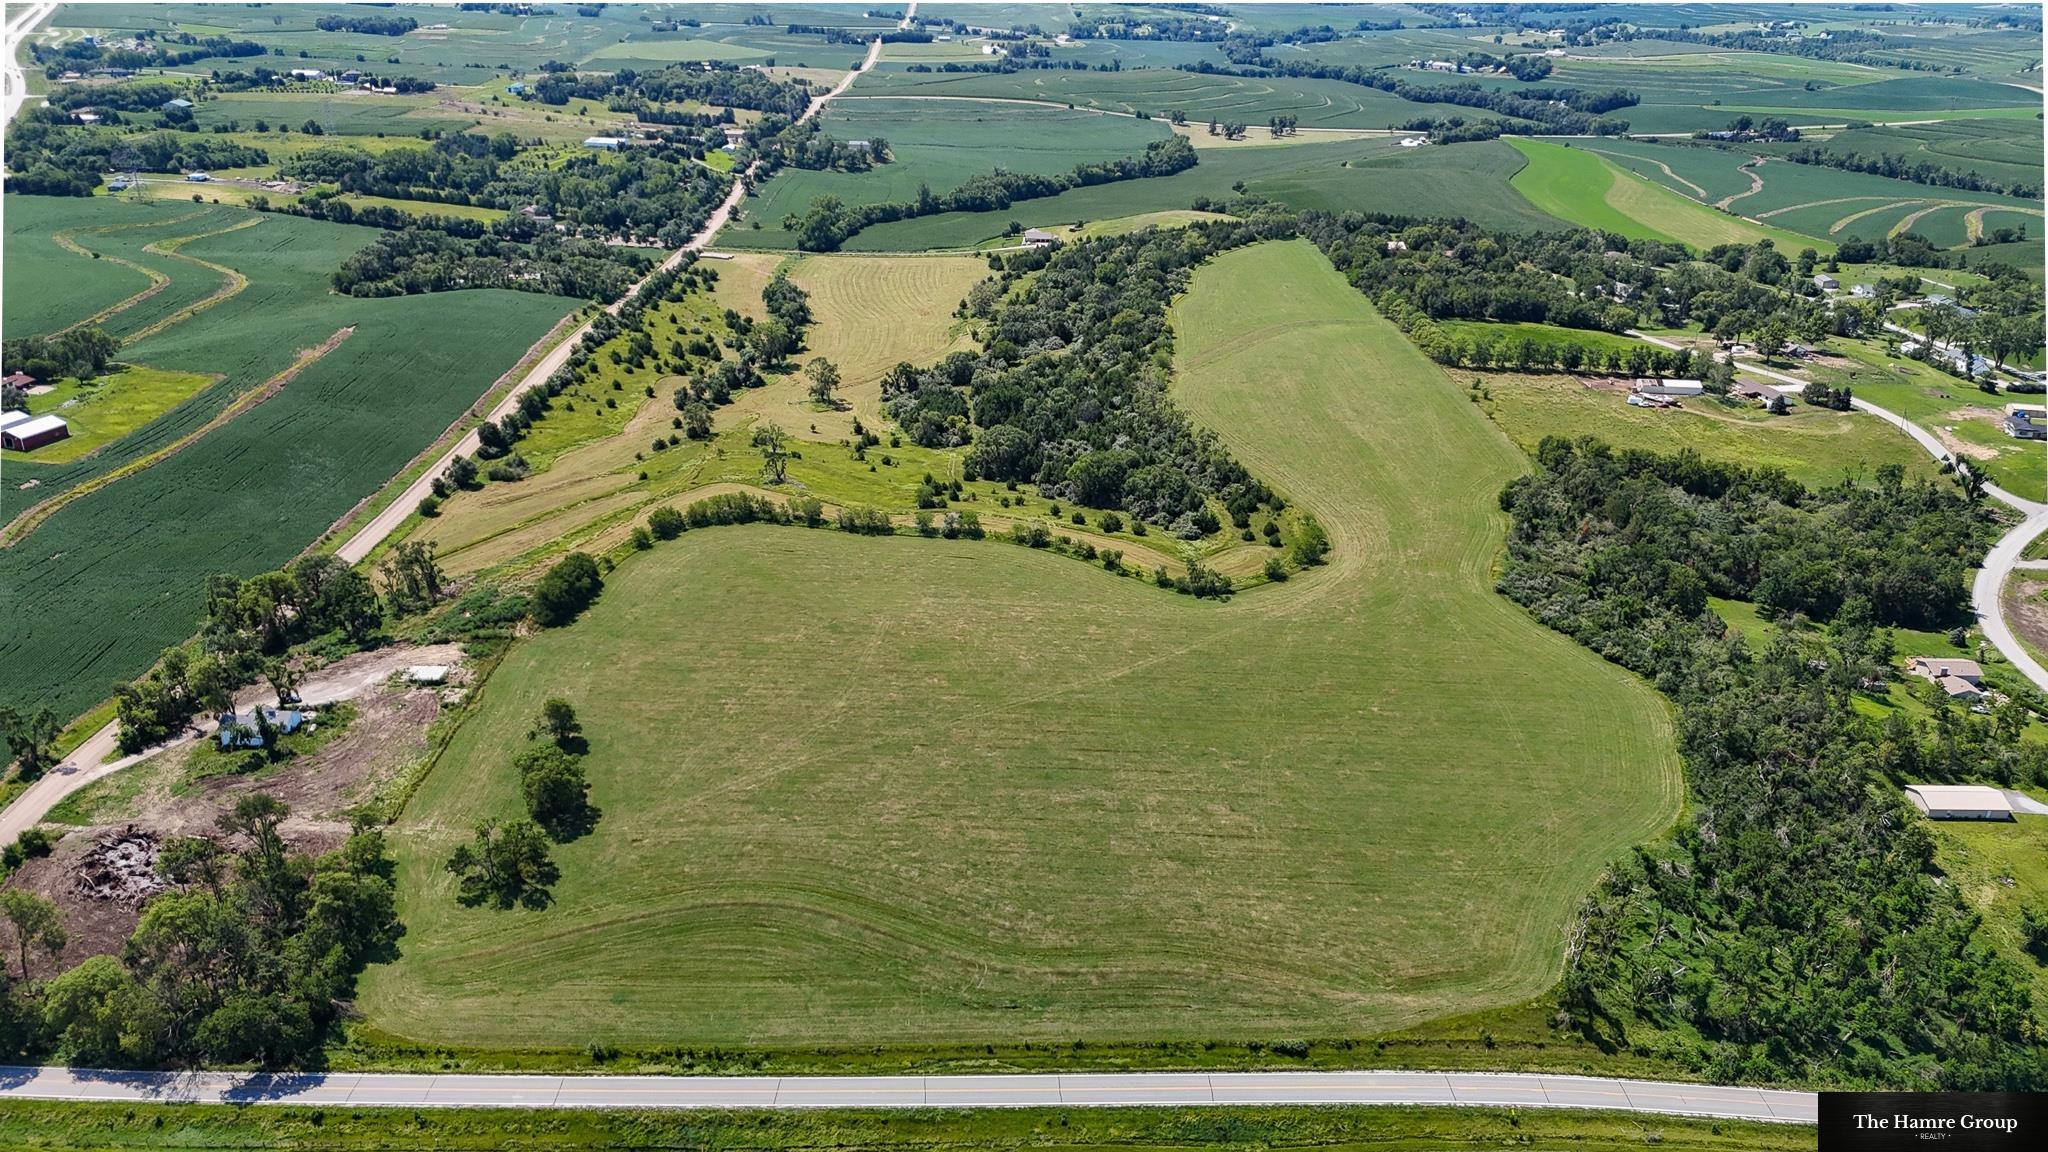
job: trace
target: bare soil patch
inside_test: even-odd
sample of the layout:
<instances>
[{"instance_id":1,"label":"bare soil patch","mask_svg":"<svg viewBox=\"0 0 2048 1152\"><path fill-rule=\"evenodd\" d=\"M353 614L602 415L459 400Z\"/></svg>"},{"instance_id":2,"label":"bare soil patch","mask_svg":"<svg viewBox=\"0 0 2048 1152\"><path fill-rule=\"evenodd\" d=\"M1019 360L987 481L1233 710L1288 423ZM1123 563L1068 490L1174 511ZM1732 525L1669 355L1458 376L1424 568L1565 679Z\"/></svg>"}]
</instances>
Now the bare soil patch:
<instances>
[{"instance_id":1,"label":"bare soil patch","mask_svg":"<svg viewBox=\"0 0 2048 1152\"><path fill-rule=\"evenodd\" d=\"M254 775L222 775L191 781L184 766L144 792L118 823L76 830L65 836L49 856L26 861L6 882L50 898L60 907L69 939L59 959L63 968L95 955L118 954L150 897L164 889L153 872L156 846L173 837L215 834L218 819L246 795L272 794L292 809L282 833L294 851L321 853L338 848L348 834L348 811L365 801L428 751L427 730L441 707L438 688L373 688L354 701L357 713L347 729L316 750ZM187 764L204 750L196 748L175 753Z\"/></svg>"},{"instance_id":2,"label":"bare soil patch","mask_svg":"<svg viewBox=\"0 0 2048 1152\"><path fill-rule=\"evenodd\" d=\"M2012 628L2026 644L2038 651L2048 652L2048 579L2020 569L2008 578L2003 594L2003 608Z\"/></svg>"}]
</instances>

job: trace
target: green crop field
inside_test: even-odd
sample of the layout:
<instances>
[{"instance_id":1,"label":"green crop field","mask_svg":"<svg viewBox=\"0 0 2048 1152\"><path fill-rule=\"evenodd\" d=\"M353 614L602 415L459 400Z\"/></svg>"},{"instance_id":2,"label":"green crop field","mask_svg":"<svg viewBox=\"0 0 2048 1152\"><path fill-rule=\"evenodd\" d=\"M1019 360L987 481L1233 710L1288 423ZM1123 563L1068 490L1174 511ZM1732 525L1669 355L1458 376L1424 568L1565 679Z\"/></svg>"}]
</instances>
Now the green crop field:
<instances>
[{"instance_id":1,"label":"green crop field","mask_svg":"<svg viewBox=\"0 0 2048 1152\"><path fill-rule=\"evenodd\" d=\"M0 292L0 322L10 337L55 331L148 288L151 281L142 273L112 262L65 249L56 242L55 233L78 224L75 208L63 199L17 196L6 201L4 283Z\"/></svg>"},{"instance_id":2,"label":"green crop field","mask_svg":"<svg viewBox=\"0 0 2048 1152\"><path fill-rule=\"evenodd\" d=\"M1909 164L1930 163L1957 173L1975 172L1996 180L2021 182L2039 188L2043 177L2043 143L2039 124L2024 120L1983 119L1954 121L1936 124L1862 128L1838 132L1819 145L1831 152L1872 157L1889 154L1903 157Z\"/></svg>"},{"instance_id":3,"label":"green crop field","mask_svg":"<svg viewBox=\"0 0 2048 1152\"><path fill-rule=\"evenodd\" d=\"M1175 312L1179 398L1256 471L1320 517L1336 543L1329 567L1220 605L1187 600L1062 558L1008 546L754 527L694 532L623 563L584 619L513 648L395 830L407 936L397 963L367 973L358 1004L378 1029L431 1042L505 1046L599 1041L739 1044L1355 1034L1533 995L1556 979L1564 921L1606 861L1671 820L1680 799L1667 713L1649 688L1528 619L1489 587L1504 528L1496 493L1524 464L1521 454L1304 241L1234 252L1202 271ZM462 909L439 863L472 821L518 807L508 763L542 697L574 700L589 734L597 831L557 850L563 876L545 913Z\"/></svg>"},{"instance_id":4,"label":"green crop field","mask_svg":"<svg viewBox=\"0 0 2048 1152\"><path fill-rule=\"evenodd\" d=\"M210 219L230 214L259 223L188 242L180 252L236 270L249 279L245 291L124 348L122 359L169 372L219 375L221 382L84 460L38 467L37 488L0 488L0 519L10 520L30 505L169 445L345 328L355 331L266 400L146 470L118 479L73 501L0 554L0 663L11 686L69 716L105 696L114 682L140 673L162 647L190 634L202 601L204 576L217 571L253 573L285 562L440 433L575 302L528 293L480 291L368 300L333 295L327 272L376 234L368 229L209 207ZM177 220L191 205L138 205L98 198L66 201L42 221L58 229ZM210 293L220 277L205 270ZM23 465L9 461L10 482Z\"/></svg>"},{"instance_id":5,"label":"green crop field","mask_svg":"<svg viewBox=\"0 0 2048 1152\"><path fill-rule=\"evenodd\" d=\"M1934 476L1937 471L1929 455L1905 435L1876 418L1858 413L1835 413L1796 403L1790 416L1772 417L1750 404L1726 405L1711 399L1689 398L1680 410L1631 408L1620 390L1594 390L1564 375L1527 376L1488 374L1481 406L1519 446L1532 453L1545 436L1596 436L1616 446L1671 453L1690 448L1704 457L1760 467L1775 467L1813 487L1835 484L1846 474L1869 477L1880 464L1899 463L1911 474Z\"/></svg>"},{"instance_id":6,"label":"green crop field","mask_svg":"<svg viewBox=\"0 0 2048 1152\"><path fill-rule=\"evenodd\" d=\"M1512 185L1542 211L1582 226L1607 230L1635 239L1663 240L1704 248L1723 243L1750 243L1770 237L1781 250L1795 251L1808 246L1825 252L1834 249L1830 241L1753 223L1713 209L1625 169L1587 149L1517 137L1510 141L1530 162L1512 178Z\"/></svg>"},{"instance_id":7,"label":"green crop field","mask_svg":"<svg viewBox=\"0 0 2048 1152\"><path fill-rule=\"evenodd\" d=\"M781 227L785 214L802 214L818 196L835 195L850 204L916 200L921 184L940 194L995 170L1047 174L1070 171L1077 165L1134 155L1170 132L1165 123L1015 103L943 100L851 100L836 101L825 117L824 128L837 139L885 139L895 160L858 174L785 168L761 185L760 194L746 205L747 220L726 230L719 242L727 247L794 248L794 237Z\"/></svg>"},{"instance_id":8,"label":"green crop field","mask_svg":"<svg viewBox=\"0 0 2048 1152\"><path fill-rule=\"evenodd\" d=\"M1240 182L1248 192L1271 197L1291 207L1435 215L1451 210L1490 227L1533 231L1564 227L1564 222L1539 210L1508 183L1525 161L1503 141L1404 150L1388 137L1259 147L1204 149L1196 167L1171 176L1097 185L1038 200L1021 201L1002 212L957 212L873 226L846 243L849 250L878 252L971 247L1001 235L1009 221L1041 227L1189 208L1196 198L1229 199Z\"/></svg>"},{"instance_id":9,"label":"green crop field","mask_svg":"<svg viewBox=\"0 0 2048 1152\"><path fill-rule=\"evenodd\" d=\"M1009 74L874 72L862 75L852 90L858 95L923 95L1034 100L1125 113L1146 112L1159 116L1178 109L1197 124L1216 119L1263 126L1274 115L1297 115L1304 127L1383 128L1418 117L1438 115L1442 106L1413 102L1372 88L1331 80L1232 77L1156 68L1113 72L1028 71Z\"/></svg>"},{"instance_id":10,"label":"green crop field","mask_svg":"<svg viewBox=\"0 0 2048 1152\"><path fill-rule=\"evenodd\" d=\"M326 134L358 136L419 136L423 131L456 132L476 124L476 117L443 112L434 96L379 95L356 91L333 93L226 93L200 102L193 110L194 119L204 128L233 126L253 130L258 120L273 126L286 124L296 131L309 121L319 124Z\"/></svg>"}]
</instances>

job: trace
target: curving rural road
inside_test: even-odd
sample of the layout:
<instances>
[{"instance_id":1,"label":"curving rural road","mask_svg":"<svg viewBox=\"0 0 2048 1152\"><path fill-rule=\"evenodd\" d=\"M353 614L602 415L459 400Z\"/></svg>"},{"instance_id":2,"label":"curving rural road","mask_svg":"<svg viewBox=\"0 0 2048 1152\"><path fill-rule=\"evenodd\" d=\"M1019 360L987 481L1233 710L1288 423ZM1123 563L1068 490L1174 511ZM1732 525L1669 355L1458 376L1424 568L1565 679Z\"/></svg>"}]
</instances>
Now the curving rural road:
<instances>
[{"instance_id":1,"label":"curving rural road","mask_svg":"<svg viewBox=\"0 0 2048 1152\"><path fill-rule=\"evenodd\" d=\"M2048 529L2048 504L2033 502L1988 481L1983 485L1987 494L2020 512L2023 520L2000 539L1988 553L1972 584L1972 605L1986 639L2041 691L2048 692L2048 670L2021 645L2004 617L2000 593L2007 578L2030 543ZM1954 457L1937 437L1919 425L1891 411L1859 397L1852 397L1852 406L1899 428L1939 461L1953 462ZM1770 380L1781 393L1802 390L1807 382L1753 362L1731 361L1735 368ZM1675 350L1682 345L1631 329L1628 334L1652 344Z\"/></svg>"},{"instance_id":2,"label":"curving rural road","mask_svg":"<svg viewBox=\"0 0 2048 1152\"><path fill-rule=\"evenodd\" d=\"M1817 1123L1816 1093L1544 1074L1411 1072L1127 1073L865 1077L854 1076L724 1077L314 1073L296 1074L118 1072L44 1067L0 1067L0 1099L133 1102L321 1105L345 1107L667 1108L672 1109L942 1107L952 1108L1306 1105L1406 1105L1586 1109L1802 1124Z\"/></svg>"}]
</instances>

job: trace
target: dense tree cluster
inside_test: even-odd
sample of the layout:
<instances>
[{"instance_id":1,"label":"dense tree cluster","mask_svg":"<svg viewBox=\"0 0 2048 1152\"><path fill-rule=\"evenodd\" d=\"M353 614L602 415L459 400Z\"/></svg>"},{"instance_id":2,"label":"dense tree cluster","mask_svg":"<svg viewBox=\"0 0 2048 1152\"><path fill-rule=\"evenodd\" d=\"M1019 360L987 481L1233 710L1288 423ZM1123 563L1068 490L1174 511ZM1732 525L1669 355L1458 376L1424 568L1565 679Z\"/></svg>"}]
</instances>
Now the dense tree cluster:
<instances>
[{"instance_id":1,"label":"dense tree cluster","mask_svg":"<svg viewBox=\"0 0 2048 1152\"><path fill-rule=\"evenodd\" d=\"M0 341L0 370L8 374L24 373L40 381L51 382L66 378L91 379L106 372L120 348L119 340L97 327L82 327L51 336L24 336Z\"/></svg>"},{"instance_id":2,"label":"dense tree cluster","mask_svg":"<svg viewBox=\"0 0 2048 1152\"><path fill-rule=\"evenodd\" d=\"M316 27L324 31L396 37L405 35L418 27L418 21L412 17L378 14L347 13L321 16L315 21Z\"/></svg>"},{"instance_id":3,"label":"dense tree cluster","mask_svg":"<svg viewBox=\"0 0 2048 1152\"><path fill-rule=\"evenodd\" d=\"M364 964L390 948L400 932L391 880L394 866L379 830L359 820L341 849L318 858L290 851L281 831L289 810L273 797L248 795L219 820L217 834L174 839L161 846L156 867L171 887L150 900L120 956L97 956L47 981L18 980L0 968L0 1054L13 1061L46 1058L91 1067L140 1067L189 1064L288 1067L313 1062Z\"/></svg>"},{"instance_id":4,"label":"dense tree cluster","mask_svg":"<svg viewBox=\"0 0 2048 1152\"><path fill-rule=\"evenodd\" d=\"M34 40L27 42L31 61L42 66L49 79L57 79L65 70L179 68L207 59L265 56L271 50L258 42L217 35L201 37L187 32L163 33L147 30L139 34L140 46L90 41L82 36L57 43ZM82 89L88 93L105 92L103 88Z\"/></svg>"},{"instance_id":5,"label":"dense tree cluster","mask_svg":"<svg viewBox=\"0 0 2048 1152\"><path fill-rule=\"evenodd\" d=\"M381 232L375 241L346 258L330 278L336 292L359 297L379 297L476 288L501 288L606 301L617 299L655 258L648 250L623 248L598 241L543 232L524 244L491 236L470 240L425 228Z\"/></svg>"},{"instance_id":6,"label":"dense tree cluster","mask_svg":"<svg viewBox=\"0 0 2048 1152\"><path fill-rule=\"evenodd\" d=\"M31 195L87 196L100 186L104 171L137 171L173 173L199 169L252 166L268 163L269 157L263 150L212 136L175 132L128 133L71 123L67 113L47 107L24 110L7 128L8 190Z\"/></svg>"},{"instance_id":7,"label":"dense tree cluster","mask_svg":"<svg viewBox=\"0 0 2048 1152\"><path fill-rule=\"evenodd\" d=\"M1186 139L1177 135L1149 143L1139 156L1082 164L1065 173L1038 174L997 171L970 179L948 193L936 194L921 184L915 200L850 206L835 196L818 197L803 216L790 215L783 220L784 228L796 234L798 246L807 251L835 251L851 236L875 224L955 211L998 211L1019 201L1053 196L1076 188L1120 181L1173 175L1197 164L1197 152Z\"/></svg>"},{"instance_id":8,"label":"dense tree cluster","mask_svg":"<svg viewBox=\"0 0 2048 1152\"><path fill-rule=\"evenodd\" d=\"M1042 494L1086 507L1115 510L1193 539L1219 526L1207 502L1219 499L1235 521L1275 498L1233 458L1210 431L1193 426L1166 395L1172 338L1165 311L1198 264L1231 247L1292 233L1292 218L1256 214L1251 218L1074 243L1050 253L1024 253L1006 262L1003 286L1036 271L1009 300L999 291L981 295L988 330L984 354L954 354L926 371L898 366L883 378L885 401L908 437L925 443L955 443L974 437L967 467L977 476L1036 484Z\"/></svg>"},{"instance_id":9,"label":"dense tree cluster","mask_svg":"<svg viewBox=\"0 0 2048 1152\"><path fill-rule=\"evenodd\" d=\"M1499 587L1543 621L1651 680L1680 708L1680 746L1694 803L1675 840L1638 851L1588 901L1573 935L1559 1003L1562 1024L1675 1057L1717 1080L1781 1080L1959 1089L2036 1089L2048 1083L2048 1057L2023 979L1976 934L1978 922L1934 868L1932 839L1895 790L1897 782L1928 777L2044 780L2048 758L2016 740L2017 713L1977 719L1942 701L1932 722L1864 716L1850 701L1861 687L1894 675L1889 626L1944 627L1965 619L1962 577L1982 556L1993 528L1989 514L1944 484L1906 483L1896 465L1880 471L1875 484L1809 491L1777 473L1551 439L1539 448L1537 474L1514 481L1501 498L1514 522ZM1763 610L1831 624L1821 641L1782 637L1758 652L1705 609L1709 595L1754 601Z\"/></svg>"},{"instance_id":10,"label":"dense tree cluster","mask_svg":"<svg viewBox=\"0 0 2048 1152\"><path fill-rule=\"evenodd\" d=\"M721 109L750 109L794 119L806 109L810 99L808 87L801 83L780 81L757 69L743 69L727 64L690 64L646 72L624 69L612 74L551 71L527 87L524 98L551 106L563 106L573 99L623 103L622 108L639 108L648 104L697 103ZM706 123L731 121L730 117Z\"/></svg>"},{"instance_id":11,"label":"dense tree cluster","mask_svg":"<svg viewBox=\"0 0 2048 1152\"><path fill-rule=\"evenodd\" d=\"M571 233L601 238L619 237L677 246L693 235L730 188L730 178L695 162L705 153L701 142L660 141L612 153L579 152L548 166L518 159L519 141L510 134L461 133L443 137L428 148L398 148L374 154L355 148L320 149L301 154L281 164L281 174L301 180L336 183L343 191L394 198L497 208L551 218L548 227L538 229L532 219L502 222L492 230L514 235L561 226Z\"/></svg>"}]
</instances>

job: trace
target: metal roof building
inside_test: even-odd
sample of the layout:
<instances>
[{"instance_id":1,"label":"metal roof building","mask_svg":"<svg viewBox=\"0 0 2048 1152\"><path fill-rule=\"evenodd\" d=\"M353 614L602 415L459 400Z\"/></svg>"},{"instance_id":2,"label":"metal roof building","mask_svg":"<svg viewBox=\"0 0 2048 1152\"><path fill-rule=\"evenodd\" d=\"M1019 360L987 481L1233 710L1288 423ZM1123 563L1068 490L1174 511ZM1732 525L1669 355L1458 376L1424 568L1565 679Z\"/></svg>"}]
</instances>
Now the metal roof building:
<instances>
[{"instance_id":1,"label":"metal roof building","mask_svg":"<svg viewBox=\"0 0 2048 1152\"><path fill-rule=\"evenodd\" d=\"M2013 820L2014 816L2011 803L2000 789L1977 785L1908 785L1905 789L1908 798L1931 819L1946 820Z\"/></svg>"}]
</instances>

